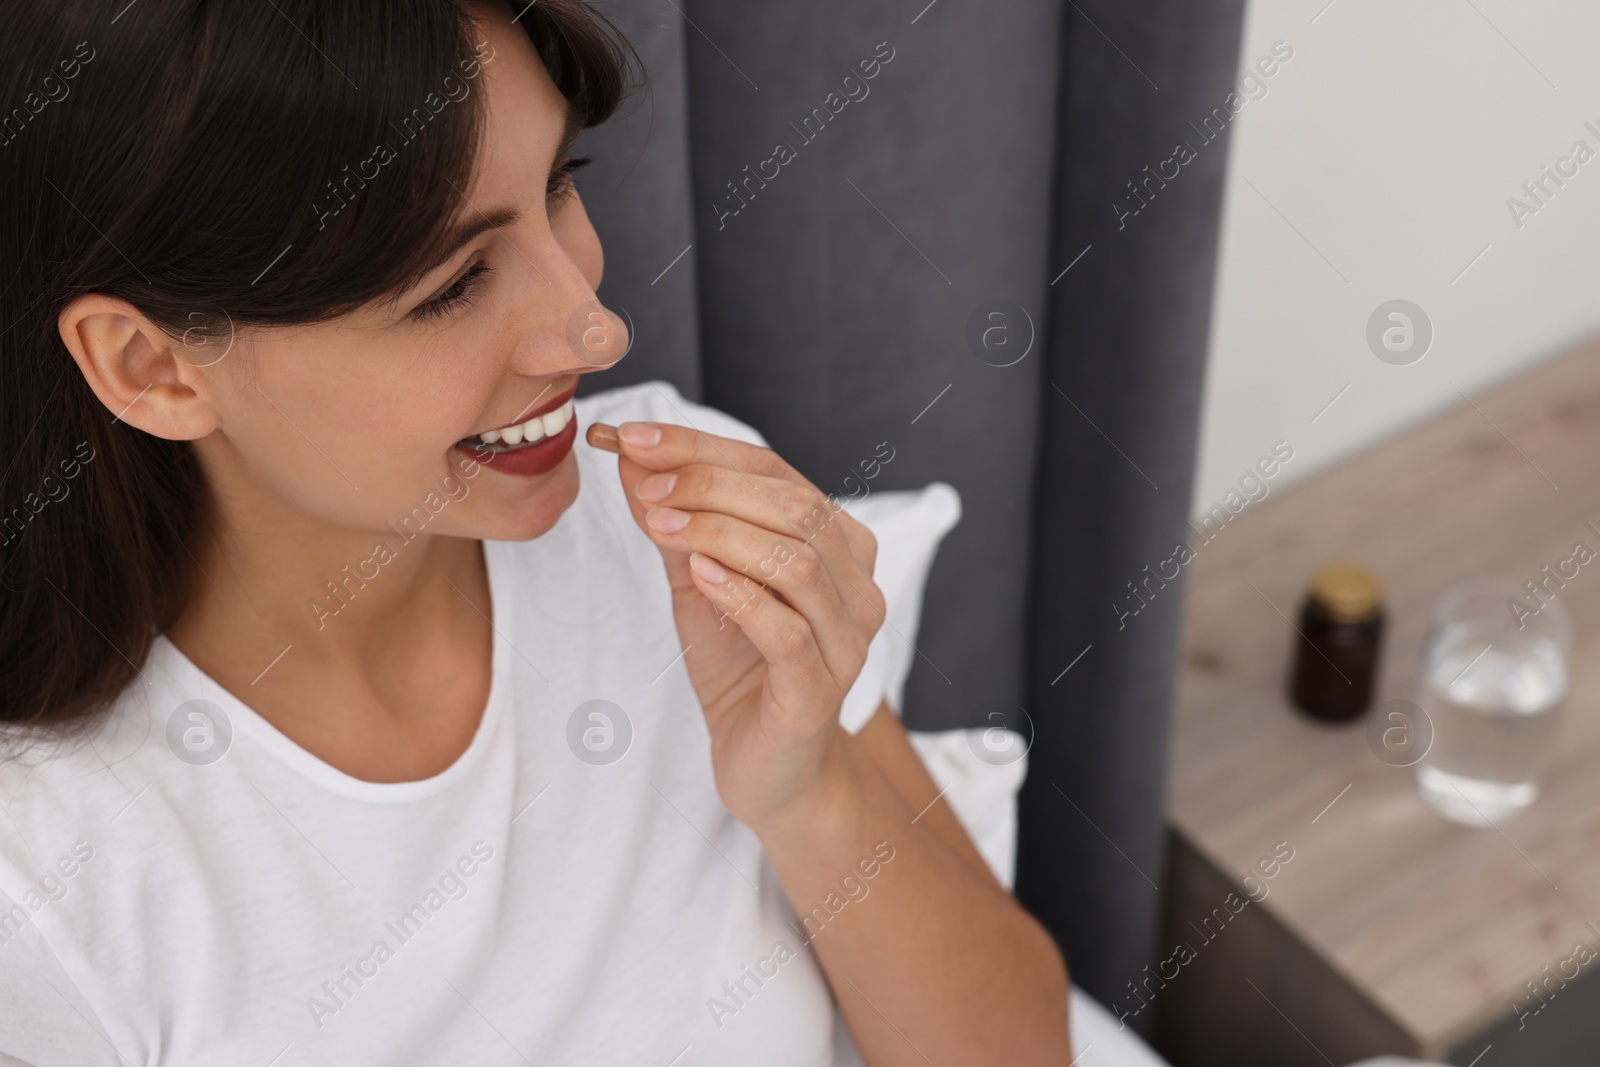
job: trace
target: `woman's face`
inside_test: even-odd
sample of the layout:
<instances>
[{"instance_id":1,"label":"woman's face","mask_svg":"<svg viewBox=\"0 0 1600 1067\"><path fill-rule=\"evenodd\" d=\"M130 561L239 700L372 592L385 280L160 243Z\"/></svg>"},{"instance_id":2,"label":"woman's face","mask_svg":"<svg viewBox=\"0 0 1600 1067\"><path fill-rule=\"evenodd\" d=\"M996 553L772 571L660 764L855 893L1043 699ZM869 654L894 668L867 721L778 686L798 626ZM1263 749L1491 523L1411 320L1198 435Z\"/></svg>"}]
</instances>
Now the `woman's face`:
<instances>
[{"instance_id":1,"label":"woman's face","mask_svg":"<svg viewBox=\"0 0 1600 1067\"><path fill-rule=\"evenodd\" d=\"M500 223L481 230L391 307L372 306L336 320L307 326L241 331L228 355L206 368L193 387L210 408L216 428L194 443L213 488L246 521L281 525L272 512L285 506L332 525L375 530L421 510L429 533L518 541L543 534L575 499L579 475L570 444L580 431L574 421L537 449L494 454L488 461L457 444L470 436L526 422L569 398L580 374L613 364L626 350L629 338L618 317L602 312L594 294L603 274L601 245L570 180L559 174L553 192L549 181L565 161L566 103L505 5L475 4L482 69L470 91L487 93L486 135L459 224Z\"/></svg>"}]
</instances>

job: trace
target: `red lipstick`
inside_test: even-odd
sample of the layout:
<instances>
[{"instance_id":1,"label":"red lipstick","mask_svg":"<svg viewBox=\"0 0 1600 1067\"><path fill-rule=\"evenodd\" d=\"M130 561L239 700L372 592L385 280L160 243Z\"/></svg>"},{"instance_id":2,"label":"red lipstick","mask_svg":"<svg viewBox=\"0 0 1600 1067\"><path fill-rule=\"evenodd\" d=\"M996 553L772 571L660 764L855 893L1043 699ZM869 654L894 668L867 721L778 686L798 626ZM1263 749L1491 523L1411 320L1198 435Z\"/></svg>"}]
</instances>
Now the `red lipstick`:
<instances>
[{"instance_id":1,"label":"red lipstick","mask_svg":"<svg viewBox=\"0 0 1600 1067\"><path fill-rule=\"evenodd\" d=\"M481 436L465 439L454 446L488 469L507 474L527 477L545 474L557 467L571 450L577 435L577 420L575 410L558 431L531 444L521 442L511 446L501 440L491 444L482 441ZM525 426L528 422L561 409L571 401L577 387L575 383L560 395L530 412L521 415L518 421L492 431L495 436L502 435L508 428Z\"/></svg>"}]
</instances>

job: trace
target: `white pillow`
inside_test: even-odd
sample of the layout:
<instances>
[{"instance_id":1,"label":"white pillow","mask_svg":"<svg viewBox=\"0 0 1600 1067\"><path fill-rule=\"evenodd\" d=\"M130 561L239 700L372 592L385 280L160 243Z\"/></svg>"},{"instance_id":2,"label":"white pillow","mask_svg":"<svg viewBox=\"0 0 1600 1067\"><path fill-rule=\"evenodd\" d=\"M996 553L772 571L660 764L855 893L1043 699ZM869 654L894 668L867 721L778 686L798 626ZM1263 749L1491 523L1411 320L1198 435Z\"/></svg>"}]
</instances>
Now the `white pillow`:
<instances>
[{"instance_id":1,"label":"white pillow","mask_svg":"<svg viewBox=\"0 0 1600 1067\"><path fill-rule=\"evenodd\" d=\"M959 520L961 513L959 493L945 482L935 482L920 490L872 492L857 500L844 500L844 511L871 529L879 542L873 577L886 599L886 619L869 646L867 661L843 703L840 722L851 734L860 731L885 697L899 715L905 683L916 653L913 649L927 576L941 539Z\"/></svg>"},{"instance_id":2,"label":"white pillow","mask_svg":"<svg viewBox=\"0 0 1600 1067\"><path fill-rule=\"evenodd\" d=\"M879 491L845 504L845 510L872 530L879 543L873 577L886 598L886 621L873 639L862 672L844 700L840 722L853 734L865 724L885 698L897 715L902 713L905 683L918 652L915 646L926 578L942 538L961 518L960 494L946 483L936 482L916 491ZM1014 877L1016 832L1016 796L1026 772L1026 756L997 766L985 745L985 727L940 731L912 731L911 741L936 784L946 791L944 797L999 880L1009 889ZM979 752L989 753L991 761L979 758Z\"/></svg>"}]
</instances>

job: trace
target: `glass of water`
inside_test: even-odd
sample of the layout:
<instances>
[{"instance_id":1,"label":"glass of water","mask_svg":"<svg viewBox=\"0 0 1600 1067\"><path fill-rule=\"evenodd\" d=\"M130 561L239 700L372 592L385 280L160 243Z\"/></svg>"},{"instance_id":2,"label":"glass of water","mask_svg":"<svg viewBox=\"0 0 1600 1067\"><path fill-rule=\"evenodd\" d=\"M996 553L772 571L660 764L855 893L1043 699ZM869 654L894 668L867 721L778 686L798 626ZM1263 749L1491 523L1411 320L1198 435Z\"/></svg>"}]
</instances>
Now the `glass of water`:
<instances>
[{"instance_id":1,"label":"glass of water","mask_svg":"<svg viewBox=\"0 0 1600 1067\"><path fill-rule=\"evenodd\" d=\"M1555 598L1541 599L1509 577L1467 579L1448 589L1439 599L1424 650L1419 701L1432 725L1433 743L1415 770L1422 796L1447 819L1473 826L1494 825L1537 800L1540 777L1556 748L1568 682L1567 658L1573 627L1570 612Z\"/></svg>"}]
</instances>

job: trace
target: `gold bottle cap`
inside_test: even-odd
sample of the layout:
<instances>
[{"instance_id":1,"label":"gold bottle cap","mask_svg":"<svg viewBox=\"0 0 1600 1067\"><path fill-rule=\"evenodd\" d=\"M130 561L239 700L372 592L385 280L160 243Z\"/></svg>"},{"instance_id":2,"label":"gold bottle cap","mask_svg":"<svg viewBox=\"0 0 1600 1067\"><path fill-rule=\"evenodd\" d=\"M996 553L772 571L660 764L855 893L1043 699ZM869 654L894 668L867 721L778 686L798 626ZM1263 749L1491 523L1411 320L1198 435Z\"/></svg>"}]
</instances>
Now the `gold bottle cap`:
<instances>
[{"instance_id":1,"label":"gold bottle cap","mask_svg":"<svg viewBox=\"0 0 1600 1067\"><path fill-rule=\"evenodd\" d=\"M1359 622L1368 620L1377 613L1383 593L1379 577L1369 568L1351 561L1336 561L1327 564L1317 570L1313 577L1311 594L1332 618L1340 622Z\"/></svg>"}]
</instances>

